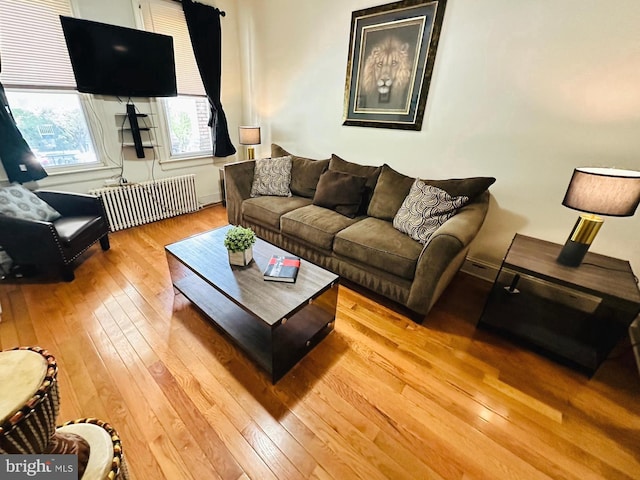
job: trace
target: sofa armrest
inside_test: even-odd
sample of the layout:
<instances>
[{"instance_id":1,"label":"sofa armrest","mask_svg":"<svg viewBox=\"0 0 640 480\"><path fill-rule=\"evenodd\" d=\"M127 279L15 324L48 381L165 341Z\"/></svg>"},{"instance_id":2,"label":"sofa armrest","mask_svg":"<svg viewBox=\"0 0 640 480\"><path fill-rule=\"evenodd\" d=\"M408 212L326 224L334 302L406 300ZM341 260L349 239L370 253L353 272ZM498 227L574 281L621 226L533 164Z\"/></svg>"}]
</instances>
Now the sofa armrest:
<instances>
[{"instance_id":1,"label":"sofa armrest","mask_svg":"<svg viewBox=\"0 0 640 480\"><path fill-rule=\"evenodd\" d=\"M241 206L243 201L250 198L251 187L253 182L255 160L248 160L224 165L224 171L225 193L227 213L229 223L233 225L240 225L242 218Z\"/></svg>"},{"instance_id":2,"label":"sofa armrest","mask_svg":"<svg viewBox=\"0 0 640 480\"><path fill-rule=\"evenodd\" d=\"M43 190L36 190L34 193L41 199L59 212L63 217L74 216L104 216L104 211L102 201L99 197L92 195L76 193L62 192Z\"/></svg>"},{"instance_id":3,"label":"sofa armrest","mask_svg":"<svg viewBox=\"0 0 640 480\"><path fill-rule=\"evenodd\" d=\"M464 207L453 217L446 222L436 231L425 245L419 257L414 279L409 296L408 307L417 312L426 314L435 303L441 294L451 281L463 263L472 241L478 233L488 212L490 193L486 191Z\"/></svg>"},{"instance_id":4,"label":"sofa armrest","mask_svg":"<svg viewBox=\"0 0 640 480\"><path fill-rule=\"evenodd\" d=\"M60 255L60 244L56 230L51 222L27 220L0 215L0 244L16 264L25 264L46 263L51 258Z\"/></svg>"}]
</instances>

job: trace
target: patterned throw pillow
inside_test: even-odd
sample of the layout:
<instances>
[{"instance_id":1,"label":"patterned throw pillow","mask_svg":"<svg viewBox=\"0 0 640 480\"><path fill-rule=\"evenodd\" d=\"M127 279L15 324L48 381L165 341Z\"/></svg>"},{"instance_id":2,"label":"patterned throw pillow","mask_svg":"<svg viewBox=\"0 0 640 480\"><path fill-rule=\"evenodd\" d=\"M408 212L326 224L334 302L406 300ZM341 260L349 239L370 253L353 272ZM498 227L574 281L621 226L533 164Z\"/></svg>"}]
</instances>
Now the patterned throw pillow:
<instances>
[{"instance_id":1,"label":"patterned throw pillow","mask_svg":"<svg viewBox=\"0 0 640 480\"><path fill-rule=\"evenodd\" d=\"M48 221L53 221L61 217L60 213L46 203L30 191L21 185L17 184L0 188L0 214L8 216L27 220Z\"/></svg>"},{"instance_id":2,"label":"patterned throw pillow","mask_svg":"<svg viewBox=\"0 0 640 480\"><path fill-rule=\"evenodd\" d=\"M456 211L469 201L469 197L464 196L452 197L443 190L427 184L421 180L416 179L393 220L393 226L398 230L405 233L418 242L425 244L436 230L449 219L455 215Z\"/></svg>"},{"instance_id":3,"label":"patterned throw pillow","mask_svg":"<svg viewBox=\"0 0 640 480\"><path fill-rule=\"evenodd\" d=\"M291 196L290 186L291 180L292 156L285 156L285 157L262 159L256 160L253 180L250 197L267 196Z\"/></svg>"}]
</instances>

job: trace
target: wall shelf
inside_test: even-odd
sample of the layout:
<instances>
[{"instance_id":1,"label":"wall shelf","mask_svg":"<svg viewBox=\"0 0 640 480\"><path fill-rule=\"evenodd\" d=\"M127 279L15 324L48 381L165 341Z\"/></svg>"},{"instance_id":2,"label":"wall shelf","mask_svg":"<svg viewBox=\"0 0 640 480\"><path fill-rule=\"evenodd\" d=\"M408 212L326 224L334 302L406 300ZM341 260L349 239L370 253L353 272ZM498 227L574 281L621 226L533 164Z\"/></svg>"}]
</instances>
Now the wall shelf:
<instances>
[{"instance_id":1,"label":"wall shelf","mask_svg":"<svg viewBox=\"0 0 640 480\"><path fill-rule=\"evenodd\" d=\"M144 149L154 148L157 144L152 133L155 125L147 125L145 120L145 126L140 126L138 119L150 119L150 114L136 112L136 108L134 104L128 103L126 107L128 112L121 114L116 114L116 118L122 119L119 123L120 140L122 147L131 147L135 148L137 158L145 158ZM131 133L132 141L124 141L125 132ZM141 132L146 132L148 138L142 138Z\"/></svg>"}]
</instances>

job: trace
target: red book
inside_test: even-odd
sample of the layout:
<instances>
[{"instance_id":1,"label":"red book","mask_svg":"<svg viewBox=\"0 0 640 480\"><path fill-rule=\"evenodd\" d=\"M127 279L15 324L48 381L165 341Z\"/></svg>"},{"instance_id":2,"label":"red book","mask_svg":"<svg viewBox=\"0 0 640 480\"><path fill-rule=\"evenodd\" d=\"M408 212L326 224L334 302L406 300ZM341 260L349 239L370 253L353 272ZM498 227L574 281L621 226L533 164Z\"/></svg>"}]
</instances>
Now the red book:
<instances>
[{"instance_id":1,"label":"red book","mask_svg":"<svg viewBox=\"0 0 640 480\"><path fill-rule=\"evenodd\" d=\"M268 265L265 270L263 276L264 280L271 281L276 281L292 283L296 281L297 276L300 266L300 258L292 256L285 256L273 255L270 260Z\"/></svg>"}]
</instances>

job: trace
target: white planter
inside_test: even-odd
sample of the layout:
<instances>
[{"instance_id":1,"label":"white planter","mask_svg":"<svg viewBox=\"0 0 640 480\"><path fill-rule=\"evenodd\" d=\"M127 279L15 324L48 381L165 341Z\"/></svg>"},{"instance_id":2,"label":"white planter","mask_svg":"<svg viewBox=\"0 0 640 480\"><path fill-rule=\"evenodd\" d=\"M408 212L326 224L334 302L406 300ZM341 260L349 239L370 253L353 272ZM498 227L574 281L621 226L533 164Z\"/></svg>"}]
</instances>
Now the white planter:
<instances>
[{"instance_id":1,"label":"white planter","mask_svg":"<svg viewBox=\"0 0 640 480\"><path fill-rule=\"evenodd\" d=\"M231 265L241 266L245 266L249 264L253 258L252 248L247 249L241 252L234 252L228 251L229 261Z\"/></svg>"}]
</instances>

